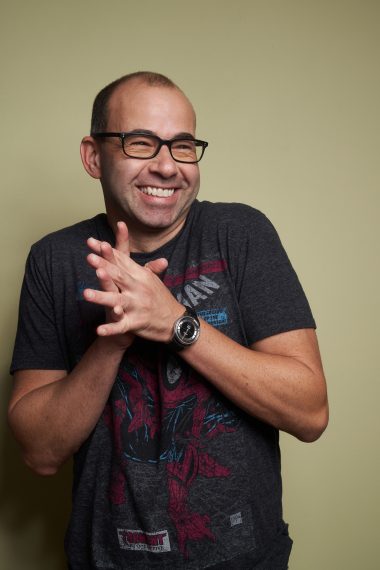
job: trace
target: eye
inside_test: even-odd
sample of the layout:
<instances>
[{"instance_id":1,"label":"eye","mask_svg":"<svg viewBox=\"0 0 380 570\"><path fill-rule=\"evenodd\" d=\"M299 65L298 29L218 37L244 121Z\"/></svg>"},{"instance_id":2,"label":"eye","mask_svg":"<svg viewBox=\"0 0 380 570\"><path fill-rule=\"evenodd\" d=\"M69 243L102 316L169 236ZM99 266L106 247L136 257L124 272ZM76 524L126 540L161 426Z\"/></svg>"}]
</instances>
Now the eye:
<instances>
[{"instance_id":1,"label":"eye","mask_svg":"<svg viewBox=\"0 0 380 570\"><path fill-rule=\"evenodd\" d=\"M138 158L149 158L153 156L156 152L158 144L156 138L155 138L148 135L133 134L126 136L124 142L124 151L128 156Z\"/></svg>"},{"instance_id":2,"label":"eye","mask_svg":"<svg viewBox=\"0 0 380 570\"><path fill-rule=\"evenodd\" d=\"M193 152L195 148L195 141L189 139L189 140L183 139L185 140L178 140L173 143L173 148L177 150L188 151Z\"/></svg>"},{"instance_id":3,"label":"eye","mask_svg":"<svg viewBox=\"0 0 380 570\"><path fill-rule=\"evenodd\" d=\"M155 141L149 137L147 136L136 135L132 135L127 137L125 142L128 147L154 147L155 145Z\"/></svg>"}]
</instances>

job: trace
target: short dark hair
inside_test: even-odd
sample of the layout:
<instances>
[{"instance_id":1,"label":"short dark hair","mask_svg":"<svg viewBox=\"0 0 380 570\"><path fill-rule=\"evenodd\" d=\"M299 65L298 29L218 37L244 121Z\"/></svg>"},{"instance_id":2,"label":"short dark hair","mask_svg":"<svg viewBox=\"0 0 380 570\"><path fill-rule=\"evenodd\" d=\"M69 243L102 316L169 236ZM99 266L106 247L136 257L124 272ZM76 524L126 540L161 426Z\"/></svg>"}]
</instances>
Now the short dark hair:
<instances>
[{"instance_id":1,"label":"short dark hair","mask_svg":"<svg viewBox=\"0 0 380 570\"><path fill-rule=\"evenodd\" d=\"M175 88L179 89L174 82L166 76L159 73L146 71L138 71L123 76L104 87L96 96L93 105L91 123L91 133L101 132L107 130L108 110L108 103L112 95L118 86L126 83L132 80L137 79L150 86L157 86Z\"/></svg>"}]
</instances>

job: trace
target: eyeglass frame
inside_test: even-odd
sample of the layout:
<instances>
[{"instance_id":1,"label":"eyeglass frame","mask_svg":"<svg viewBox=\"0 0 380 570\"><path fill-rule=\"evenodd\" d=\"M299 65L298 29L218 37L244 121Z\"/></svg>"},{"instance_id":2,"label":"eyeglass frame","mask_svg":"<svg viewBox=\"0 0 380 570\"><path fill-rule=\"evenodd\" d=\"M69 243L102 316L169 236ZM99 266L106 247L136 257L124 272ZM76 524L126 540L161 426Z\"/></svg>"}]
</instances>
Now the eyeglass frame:
<instances>
[{"instance_id":1,"label":"eyeglass frame","mask_svg":"<svg viewBox=\"0 0 380 570\"><path fill-rule=\"evenodd\" d=\"M174 161L185 164L195 164L200 162L209 143L201 140L190 137L183 137L179 136L171 139L162 139L158 136L154 134L141 131L133 131L129 132L103 132L91 133L92 138L107 138L116 137L120 139L121 141L123 153L129 158L134 158L140 160L148 160L157 156L163 146L167 146L169 150L170 154ZM133 135L150 137L158 141L158 147L152 156L146 157L139 157L130 155L125 151L124 142L127 136L133 136ZM191 141L202 147L202 153L199 159L195 161L185 161L176 159L173 155L171 146L174 142L183 140Z\"/></svg>"}]
</instances>

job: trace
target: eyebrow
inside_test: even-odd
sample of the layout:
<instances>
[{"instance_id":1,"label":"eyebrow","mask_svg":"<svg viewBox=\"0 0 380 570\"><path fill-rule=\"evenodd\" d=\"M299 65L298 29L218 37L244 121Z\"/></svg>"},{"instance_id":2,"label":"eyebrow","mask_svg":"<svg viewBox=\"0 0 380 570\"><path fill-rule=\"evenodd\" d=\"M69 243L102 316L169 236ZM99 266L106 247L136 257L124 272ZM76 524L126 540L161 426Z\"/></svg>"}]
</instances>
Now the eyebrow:
<instances>
[{"instance_id":1,"label":"eyebrow","mask_svg":"<svg viewBox=\"0 0 380 570\"><path fill-rule=\"evenodd\" d=\"M150 130L144 129L135 129L127 132L129 133L127 134L143 134L155 136L158 136L155 132ZM195 138L191 133L187 132L180 132L175 135L169 140L180 139L195 139Z\"/></svg>"}]
</instances>

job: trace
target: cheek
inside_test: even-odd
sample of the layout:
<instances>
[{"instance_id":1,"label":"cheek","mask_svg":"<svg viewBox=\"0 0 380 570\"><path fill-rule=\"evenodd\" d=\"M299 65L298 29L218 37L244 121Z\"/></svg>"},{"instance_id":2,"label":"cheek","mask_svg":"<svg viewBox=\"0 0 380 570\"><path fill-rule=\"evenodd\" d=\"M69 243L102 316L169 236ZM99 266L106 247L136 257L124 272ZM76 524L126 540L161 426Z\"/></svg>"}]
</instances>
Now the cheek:
<instances>
[{"instance_id":1,"label":"cheek","mask_svg":"<svg viewBox=\"0 0 380 570\"><path fill-rule=\"evenodd\" d=\"M192 184L195 191L198 192L200 184L200 179L199 170L198 173L194 176L193 180L193 184Z\"/></svg>"},{"instance_id":2,"label":"cheek","mask_svg":"<svg viewBox=\"0 0 380 570\"><path fill-rule=\"evenodd\" d=\"M190 166L189 164L183 174L185 178L188 182L194 189L198 189L200 182L200 176L199 169L196 165Z\"/></svg>"},{"instance_id":3,"label":"cheek","mask_svg":"<svg viewBox=\"0 0 380 570\"><path fill-rule=\"evenodd\" d=\"M106 168L102 169L102 173L104 174L103 179L109 188L116 191L120 188L124 188L134 181L138 176L141 170L141 166L132 163L127 163L127 161L115 161L111 164L107 164Z\"/></svg>"}]
</instances>

